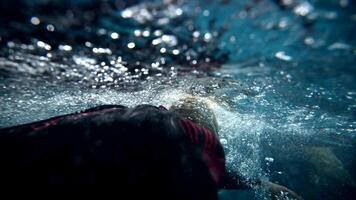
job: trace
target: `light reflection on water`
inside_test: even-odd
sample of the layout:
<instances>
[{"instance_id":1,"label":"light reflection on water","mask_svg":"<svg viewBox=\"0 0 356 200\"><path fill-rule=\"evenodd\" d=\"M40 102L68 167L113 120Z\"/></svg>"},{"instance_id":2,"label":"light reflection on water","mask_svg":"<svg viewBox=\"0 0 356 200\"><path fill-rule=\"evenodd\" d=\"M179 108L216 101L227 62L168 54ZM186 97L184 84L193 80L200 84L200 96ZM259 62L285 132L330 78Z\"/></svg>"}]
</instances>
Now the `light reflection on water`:
<instances>
[{"instance_id":1,"label":"light reflection on water","mask_svg":"<svg viewBox=\"0 0 356 200\"><path fill-rule=\"evenodd\" d=\"M62 14L60 9L51 15L34 7L31 14L27 13L25 21L7 23L0 27L0 102L0 126L4 127L39 120L104 104L122 104L130 106L146 103L157 105L169 105L188 92L209 100L217 115L221 128L220 134L227 153L228 165L246 176L259 176L279 182L295 190L307 199L327 199L346 198L356 186L355 161L356 103L355 38L353 32L355 25L355 12L352 1L326 1L282 0L234 1L225 0L221 1L170 1L135 4L116 8L104 2L98 10L86 10L75 3ZM247 193L236 194L223 191L222 198L262 199L266 196ZM36 0L35 5L39 7L47 4ZM333 195L327 194L330 189L336 191Z\"/></svg>"}]
</instances>

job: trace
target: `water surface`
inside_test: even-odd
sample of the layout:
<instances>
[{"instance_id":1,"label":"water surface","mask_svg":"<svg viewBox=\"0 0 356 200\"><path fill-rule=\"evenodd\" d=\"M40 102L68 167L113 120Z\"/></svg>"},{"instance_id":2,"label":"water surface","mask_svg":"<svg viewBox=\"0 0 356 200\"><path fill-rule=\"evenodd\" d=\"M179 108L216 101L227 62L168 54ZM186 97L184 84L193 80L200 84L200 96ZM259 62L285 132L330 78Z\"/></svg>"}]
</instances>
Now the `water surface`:
<instances>
[{"instance_id":1,"label":"water surface","mask_svg":"<svg viewBox=\"0 0 356 200\"><path fill-rule=\"evenodd\" d=\"M138 1L109 1L73 0L60 1L38 0L1 1L0 31L0 128L31 122L104 104L120 104L132 106L144 103L167 106L187 94L193 94L207 100L216 112L220 126L221 141L226 149L228 166L249 177L260 177L288 186L306 199L351 199L355 197L356 185L355 155L356 131L356 38L355 34L356 12L354 2L346 0L254 0ZM221 191L220 199L267 199L263 191Z\"/></svg>"}]
</instances>

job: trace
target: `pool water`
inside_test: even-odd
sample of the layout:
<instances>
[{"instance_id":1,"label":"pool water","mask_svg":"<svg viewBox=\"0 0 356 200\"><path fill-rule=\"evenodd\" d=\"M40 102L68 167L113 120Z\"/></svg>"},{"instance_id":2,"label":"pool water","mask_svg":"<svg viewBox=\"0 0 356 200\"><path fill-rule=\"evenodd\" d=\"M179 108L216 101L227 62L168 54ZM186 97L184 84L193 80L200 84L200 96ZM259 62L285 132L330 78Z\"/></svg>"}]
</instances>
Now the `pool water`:
<instances>
[{"instance_id":1,"label":"pool water","mask_svg":"<svg viewBox=\"0 0 356 200\"><path fill-rule=\"evenodd\" d=\"M207 101L216 113L220 128L221 141L226 149L228 168L234 168L246 177L258 177L285 185L307 199L352 199L356 197L356 79L356 4L350 0L190 0L132 1L116 0L96 1L92 0L14 0L0 2L0 128L31 122L104 104L120 104L132 106L144 103L168 106L187 94L193 94ZM219 199L269 199L265 191L233 191L221 190Z\"/></svg>"}]
</instances>

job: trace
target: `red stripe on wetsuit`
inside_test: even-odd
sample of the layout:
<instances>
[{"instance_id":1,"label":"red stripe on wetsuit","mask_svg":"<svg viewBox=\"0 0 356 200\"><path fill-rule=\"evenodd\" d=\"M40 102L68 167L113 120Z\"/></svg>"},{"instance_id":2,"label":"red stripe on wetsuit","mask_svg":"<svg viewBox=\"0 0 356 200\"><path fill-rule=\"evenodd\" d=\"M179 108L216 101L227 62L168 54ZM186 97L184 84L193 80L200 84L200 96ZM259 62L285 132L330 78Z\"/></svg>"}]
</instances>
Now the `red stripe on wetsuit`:
<instances>
[{"instance_id":1,"label":"red stripe on wetsuit","mask_svg":"<svg viewBox=\"0 0 356 200\"><path fill-rule=\"evenodd\" d=\"M208 129L200 126L188 119L181 119L180 123L191 142L201 148L203 156L203 159L207 165L214 181L218 186L222 177L225 173L225 158L222 145L215 134Z\"/></svg>"}]
</instances>

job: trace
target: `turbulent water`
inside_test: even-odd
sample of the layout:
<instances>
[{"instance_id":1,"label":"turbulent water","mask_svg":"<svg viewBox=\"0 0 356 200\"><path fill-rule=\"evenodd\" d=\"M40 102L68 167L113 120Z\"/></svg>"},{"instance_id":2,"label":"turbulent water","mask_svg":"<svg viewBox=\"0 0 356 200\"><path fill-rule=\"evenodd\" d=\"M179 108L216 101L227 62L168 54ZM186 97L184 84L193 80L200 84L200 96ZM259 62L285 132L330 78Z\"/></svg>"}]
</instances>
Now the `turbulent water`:
<instances>
[{"instance_id":1,"label":"turbulent water","mask_svg":"<svg viewBox=\"0 0 356 200\"><path fill-rule=\"evenodd\" d=\"M198 0L127 1L119 0L95 1L91 0L14 0L0 2L0 128L31 122L104 104L120 104L132 106L144 103L168 106L188 94L193 94L207 101L217 114L222 142L227 154L228 167L235 169L247 177L258 177L276 182L291 188L306 199L353 199L356 195L356 85L356 8L354 2L347 0ZM268 198L263 191L231 191L221 190L219 199L263 199Z\"/></svg>"}]
</instances>

